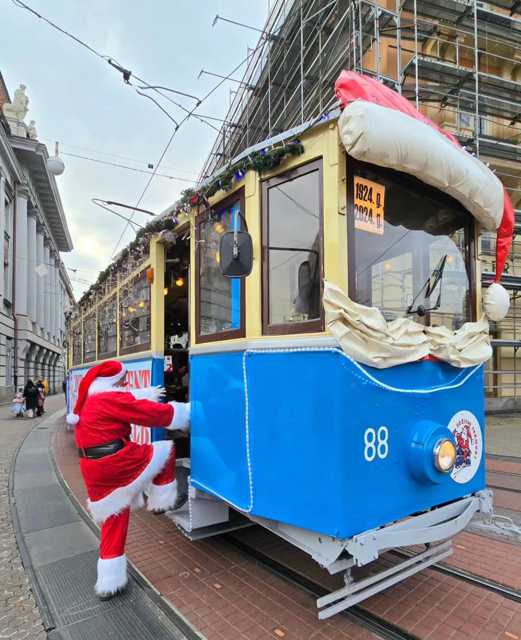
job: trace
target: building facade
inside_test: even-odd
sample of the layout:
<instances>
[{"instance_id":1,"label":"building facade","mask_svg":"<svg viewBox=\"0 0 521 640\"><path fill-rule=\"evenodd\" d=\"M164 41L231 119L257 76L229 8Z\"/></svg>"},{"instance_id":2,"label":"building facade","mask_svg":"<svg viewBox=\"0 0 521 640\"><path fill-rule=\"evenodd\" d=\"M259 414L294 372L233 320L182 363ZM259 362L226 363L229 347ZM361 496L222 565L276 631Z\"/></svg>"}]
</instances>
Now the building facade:
<instances>
[{"instance_id":1,"label":"building facade","mask_svg":"<svg viewBox=\"0 0 521 640\"><path fill-rule=\"evenodd\" d=\"M441 126L454 133L468 150L490 165L509 193L516 209L516 226L513 246L503 281L511 296L511 309L507 319L492 326L494 355L488 366L486 380L489 409L521 409L521 180L521 2L516 0L341 0L274 0L257 46L251 52L242 78L234 78L234 98L200 176L202 180L213 174L248 147L315 118L337 106L333 84L343 68L372 76L406 96L424 113ZM492 281L495 268L495 239L493 234L483 234L480 250L482 285L487 286Z\"/></svg>"},{"instance_id":2,"label":"building facade","mask_svg":"<svg viewBox=\"0 0 521 640\"><path fill-rule=\"evenodd\" d=\"M0 74L0 267L2 271L0 275L0 402L11 400L14 390L24 385L28 379L47 378L51 393L61 389L64 373L65 317L73 303L73 292L60 252L72 251L72 243L54 174L59 163L56 158L50 158L46 146L38 142L34 121L27 125L24 120L28 110L28 102L23 84L16 90L12 102Z\"/></svg>"}]
</instances>

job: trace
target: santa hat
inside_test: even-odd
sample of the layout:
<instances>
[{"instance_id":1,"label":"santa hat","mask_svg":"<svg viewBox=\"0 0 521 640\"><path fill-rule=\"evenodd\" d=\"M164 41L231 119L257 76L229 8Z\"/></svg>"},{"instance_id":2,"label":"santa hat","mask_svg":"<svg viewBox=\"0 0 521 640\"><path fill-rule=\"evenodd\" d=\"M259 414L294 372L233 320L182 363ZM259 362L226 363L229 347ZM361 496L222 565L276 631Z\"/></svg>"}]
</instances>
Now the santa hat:
<instances>
[{"instance_id":1,"label":"santa hat","mask_svg":"<svg viewBox=\"0 0 521 640\"><path fill-rule=\"evenodd\" d=\"M435 129L456 146L461 147L460 143L454 135L446 131L416 109L414 105L402 95L372 77L366 76L353 71L343 70L335 83L335 93L342 109L355 100L363 100L401 112ZM509 195L504 188L503 209L502 218L496 229L496 270L494 282L487 290L484 296L483 302L486 314L492 321L500 321L507 315L510 303L509 294L500 282L512 243L515 224L515 214L513 205Z\"/></svg>"},{"instance_id":2,"label":"santa hat","mask_svg":"<svg viewBox=\"0 0 521 640\"><path fill-rule=\"evenodd\" d=\"M126 373L126 369L124 364L118 361L111 360L90 368L81 381L79 386L77 398L73 413L69 413L66 418L67 424L75 426L79 421L82 408L88 396L97 393L111 389L118 381L124 377Z\"/></svg>"}]
</instances>

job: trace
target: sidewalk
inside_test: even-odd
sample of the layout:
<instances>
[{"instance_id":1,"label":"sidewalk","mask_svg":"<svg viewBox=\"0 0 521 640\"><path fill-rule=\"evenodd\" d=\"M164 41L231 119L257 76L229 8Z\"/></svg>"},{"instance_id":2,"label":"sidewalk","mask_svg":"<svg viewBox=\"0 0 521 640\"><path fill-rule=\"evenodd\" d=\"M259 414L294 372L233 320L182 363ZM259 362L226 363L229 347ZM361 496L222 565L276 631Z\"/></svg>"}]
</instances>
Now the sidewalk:
<instances>
[{"instance_id":1,"label":"sidewalk","mask_svg":"<svg viewBox=\"0 0 521 640\"><path fill-rule=\"evenodd\" d=\"M46 637L43 627L41 615L37 607L19 554L10 512L8 483L11 466L17 449L27 434L41 423L45 418L25 419L15 419L10 412L10 405L0 406L0 638L10 638L10 640L42 640ZM64 398L62 394L48 398L46 402L46 410L52 412L64 406Z\"/></svg>"},{"instance_id":2,"label":"sidewalk","mask_svg":"<svg viewBox=\"0 0 521 640\"><path fill-rule=\"evenodd\" d=\"M510 414L487 415L487 452L492 454L506 456L521 457L521 413L514 413Z\"/></svg>"},{"instance_id":3,"label":"sidewalk","mask_svg":"<svg viewBox=\"0 0 521 640\"><path fill-rule=\"evenodd\" d=\"M11 471L14 525L25 569L31 582L41 613L41 619L49 640L112 639L139 640L183 640L187 638L198 638L174 612L152 598L150 591L131 574L127 592L113 601L101 602L94 593L98 539L78 512L57 478L51 457L51 440L55 427L64 428L63 409L40 422L24 441L18 452ZM44 638L45 633L11 636L17 638ZM10 637L0 631L0 637ZM18 616L16 608L11 614Z\"/></svg>"}]
</instances>

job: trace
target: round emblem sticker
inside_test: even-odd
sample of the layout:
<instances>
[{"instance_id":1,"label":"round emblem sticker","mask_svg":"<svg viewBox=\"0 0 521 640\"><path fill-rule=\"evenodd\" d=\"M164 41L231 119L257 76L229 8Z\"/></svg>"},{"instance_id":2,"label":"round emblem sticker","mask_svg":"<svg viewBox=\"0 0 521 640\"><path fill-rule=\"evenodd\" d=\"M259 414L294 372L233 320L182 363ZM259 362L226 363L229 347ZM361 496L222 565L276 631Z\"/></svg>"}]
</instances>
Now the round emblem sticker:
<instances>
[{"instance_id":1,"label":"round emblem sticker","mask_svg":"<svg viewBox=\"0 0 521 640\"><path fill-rule=\"evenodd\" d=\"M449 423L448 428L452 433L455 439L457 452L456 463L451 474L452 479L457 482L463 484L471 480L477 472L481 461L483 449L483 442L481 428L477 419L470 411L462 410L455 414Z\"/></svg>"}]
</instances>

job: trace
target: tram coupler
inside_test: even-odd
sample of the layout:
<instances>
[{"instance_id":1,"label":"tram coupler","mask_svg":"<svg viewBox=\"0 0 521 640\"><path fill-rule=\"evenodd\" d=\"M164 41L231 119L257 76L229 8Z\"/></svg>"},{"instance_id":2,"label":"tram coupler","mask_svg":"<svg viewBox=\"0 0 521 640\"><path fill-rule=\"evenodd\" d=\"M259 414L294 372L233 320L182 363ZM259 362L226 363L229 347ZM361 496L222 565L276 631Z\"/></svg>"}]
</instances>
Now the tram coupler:
<instances>
[{"instance_id":1,"label":"tram coupler","mask_svg":"<svg viewBox=\"0 0 521 640\"><path fill-rule=\"evenodd\" d=\"M489 489L485 489L480 491L475 494L479 501L479 510L482 519L484 523L490 525L492 524L494 512L493 511L493 491Z\"/></svg>"}]
</instances>

